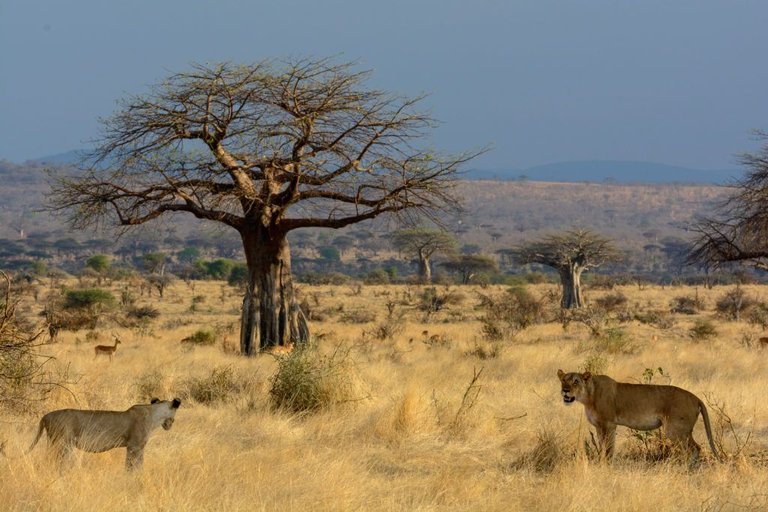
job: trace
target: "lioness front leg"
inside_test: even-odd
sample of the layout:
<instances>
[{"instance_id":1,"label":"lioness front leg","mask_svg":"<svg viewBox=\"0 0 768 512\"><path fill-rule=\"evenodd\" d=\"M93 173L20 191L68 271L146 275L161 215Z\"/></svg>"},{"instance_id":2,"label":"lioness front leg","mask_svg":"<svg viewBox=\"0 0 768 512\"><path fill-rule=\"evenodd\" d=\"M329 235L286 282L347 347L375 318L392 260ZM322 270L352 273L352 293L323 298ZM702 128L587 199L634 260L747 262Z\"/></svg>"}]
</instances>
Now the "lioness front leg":
<instances>
[{"instance_id":1,"label":"lioness front leg","mask_svg":"<svg viewBox=\"0 0 768 512\"><path fill-rule=\"evenodd\" d=\"M126 456L126 470L130 471L132 470L141 468L143 461L143 446L138 447L134 446L128 446Z\"/></svg>"},{"instance_id":2,"label":"lioness front leg","mask_svg":"<svg viewBox=\"0 0 768 512\"><path fill-rule=\"evenodd\" d=\"M616 425L611 423L607 424L600 424L596 425L600 453L599 456L600 460L611 460L613 456L615 443Z\"/></svg>"}]
</instances>

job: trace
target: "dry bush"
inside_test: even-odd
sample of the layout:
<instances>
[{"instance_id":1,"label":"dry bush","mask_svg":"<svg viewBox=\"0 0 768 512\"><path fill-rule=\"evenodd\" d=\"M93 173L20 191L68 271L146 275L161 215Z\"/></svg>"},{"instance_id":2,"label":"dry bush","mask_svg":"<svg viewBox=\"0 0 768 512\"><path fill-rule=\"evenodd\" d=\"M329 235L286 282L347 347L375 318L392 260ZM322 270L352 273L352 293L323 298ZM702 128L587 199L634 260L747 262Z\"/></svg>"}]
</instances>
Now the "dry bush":
<instances>
[{"instance_id":1,"label":"dry bush","mask_svg":"<svg viewBox=\"0 0 768 512\"><path fill-rule=\"evenodd\" d=\"M599 307L591 305L589 306L572 310L561 310L561 322L565 330L570 322L577 322L586 326L589 330L591 336L595 338L601 337L608 326L610 319L606 311Z\"/></svg>"},{"instance_id":2,"label":"dry bush","mask_svg":"<svg viewBox=\"0 0 768 512\"><path fill-rule=\"evenodd\" d=\"M499 357L502 352L502 348L501 344L492 342L479 342L475 341L473 347L465 352L465 355L471 357L476 357L481 360L494 359Z\"/></svg>"},{"instance_id":3,"label":"dry bush","mask_svg":"<svg viewBox=\"0 0 768 512\"><path fill-rule=\"evenodd\" d=\"M479 293L480 306L486 314L481 320L483 324L482 331L485 338L492 341L498 341L515 335L520 331L545 320L545 309L543 301L536 298L524 288L517 287L508 289L502 297L493 297Z\"/></svg>"},{"instance_id":4,"label":"dry bush","mask_svg":"<svg viewBox=\"0 0 768 512\"><path fill-rule=\"evenodd\" d=\"M670 304L670 312L674 313L692 315L699 313L705 309L705 305L702 299L698 296L698 292L694 297L686 296L678 296L673 299Z\"/></svg>"},{"instance_id":5,"label":"dry bush","mask_svg":"<svg viewBox=\"0 0 768 512\"><path fill-rule=\"evenodd\" d=\"M136 392L136 396L139 401L146 402L155 397L159 397L166 396L167 392L166 375L159 369L153 369L145 372L135 379L134 386Z\"/></svg>"},{"instance_id":6,"label":"dry bush","mask_svg":"<svg viewBox=\"0 0 768 512\"><path fill-rule=\"evenodd\" d=\"M747 313L756 305L756 301L747 295L746 291L738 285L736 288L726 293L717 299L715 308L718 314L728 320L736 321L740 321L741 315Z\"/></svg>"},{"instance_id":7,"label":"dry bush","mask_svg":"<svg viewBox=\"0 0 768 512\"><path fill-rule=\"evenodd\" d=\"M602 353L593 353L587 357L579 370L581 373L588 372L596 375L605 374L609 365L608 357Z\"/></svg>"},{"instance_id":8,"label":"dry bush","mask_svg":"<svg viewBox=\"0 0 768 512\"><path fill-rule=\"evenodd\" d=\"M704 400L710 413L712 428L713 440L716 448L723 458L730 461L737 460L747 455L749 446L752 444L754 436L754 430L752 426L742 432L740 432L732 418L726 411L726 403L715 399L711 394L705 393Z\"/></svg>"},{"instance_id":9,"label":"dry bush","mask_svg":"<svg viewBox=\"0 0 768 512\"><path fill-rule=\"evenodd\" d=\"M595 347L598 351L613 354L631 354L637 351L638 347L628 335L625 329L618 327L610 327L603 330L600 335L594 338Z\"/></svg>"},{"instance_id":10,"label":"dry bush","mask_svg":"<svg viewBox=\"0 0 768 512\"><path fill-rule=\"evenodd\" d=\"M450 438L456 438L464 435L470 425L470 413L477 404L482 386L478 383L483 371L482 367L478 370L473 368L473 374L468 385L465 389L460 403L454 415L445 426L446 435Z\"/></svg>"},{"instance_id":11,"label":"dry bush","mask_svg":"<svg viewBox=\"0 0 768 512\"><path fill-rule=\"evenodd\" d=\"M762 302L758 302L751 308L747 314L747 321L752 325L759 326L763 330L768 329L768 305Z\"/></svg>"},{"instance_id":12,"label":"dry bush","mask_svg":"<svg viewBox=\"0 0 768 512\"><path fill-rule=\"evenodd\" d=\"M299 350L295 350L286 356L278 357L278 368L271 380L270 399L274 408L286 410L297 413L317 412L339 404L352 403L366 397L361 391L362 384L358 377L350 356L350 350L338 347L328 355L319 353L317 347L307 346Z\"/></svg>"},{"instance_id":13,"label":"dry bush","mask_svg":"<svg viewBox=\"0 0 768 512\"><path fill-rule=\"evenodd\" d=\"M393 302L387 303L388 311L384 319L371 329L364 332L373 339L381 341L388 340L392 340L403 332L405 327L404 314L405 313L402 309L398 310L396 306Z\"/></svg>"},{"instance_id":14,"label":"dry bush","mask_svg":"<svg viewBox=\"0 0 768 512\"><path fill-rule=\"evenodd\" d=\"M376 319L376 315L375 311L360 308L351 310L343 311L339 318L342 323L360 324L374 322Z\"/></svg>"},{"instance_id":15,"label":"dry bush","mask_svg":"<svg viewBox=\"0 0 768 512\"><path fill-rule=\"evenodd\" d=\"M599 307L610 313L614 313L622 309L626 308L628 301L627 297L619 291L617 291L596 299L595 302Z\"/></svg>"},{"instance_id":16,"label":"dry bush","mask_svg":"<svg viewBox=\"0 0 768 512\"><path fill-rule=\"evenodd\" d=\"M675 318L666 311L660 310L651 310L634 314L634 319L641 323L651 325L657 328L667 330L665 329L670 329L675 326L676 322Z\"/></svg>"},{"instance_id":17,"label":"dry bush","mask_svg":"<svg viewBox=\"0 0 768 512\"><path fill-rule=\"evenodd\" d=\"M453 305L461 305L466 299L466 295L447 287L440 293L436 287L425 287L419 295L417 308L422 311L428 316L443 310L446 306Z\"/></svg>"},{"instance_id":18,"label":"dry bush","mask_svg":"<svg viewBox=\"0 0 768 512\"><path fill-rule=\"evenodd\" d=\"M512 465L513 469L522 470L529 470L541 473L551 473L559 466L575 458L575 452L567 447L563 434L555 431L550 428L545 426L538 431L536 442L533 448L516 460Z\"/></svg>"},{"instance_id":19,"label":"dry bush","mask_svg":"<svg viewBox=\"0 0 768 512\"><path fill-rule=\"evenodd\" d=\"M233 401L237 395L245 389L246 385L242 380L237 378L231 366L220 366L212 369L210 375L203 377L193 377L185 381L179 394L184 398L190 398L199 403L209 405L220 403L227 403Z\"/></svg>"}]
</instances>

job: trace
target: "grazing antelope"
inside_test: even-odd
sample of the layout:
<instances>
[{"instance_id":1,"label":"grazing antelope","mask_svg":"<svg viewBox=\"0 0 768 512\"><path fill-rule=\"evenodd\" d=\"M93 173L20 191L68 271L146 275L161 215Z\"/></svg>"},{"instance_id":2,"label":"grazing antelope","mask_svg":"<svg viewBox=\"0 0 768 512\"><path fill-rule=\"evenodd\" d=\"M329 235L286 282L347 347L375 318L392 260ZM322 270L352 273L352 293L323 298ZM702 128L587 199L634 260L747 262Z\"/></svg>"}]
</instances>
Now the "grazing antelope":
<instances>
[{"instance_id":1,"label":"grazing antelope","mask_svg":"<svg viewBox=\"0 0 768 512\"><path fill-rule=\"evenodd\" d=\"M105 355L109 357L110 362L112 362L113 356L117 349L117 345L121 343L120 339L116 334L112 334L113 339L114 338L115 342L113 346L105 345L98 345L94 347L94 359L100 355Z\"/></svg>"},{"instance_id":2,"label":"grazing antelope","mask_svg":"<svg viewBox=\"0 0 768 512\"><path fill-rule=\"evenodd\" d=\"M276 345L268 347L262 350L262 352L267 353L273 355L286 355L291 353L294 349L294 343L289 343L285 345Z\"/></svg>"}]
</instances>

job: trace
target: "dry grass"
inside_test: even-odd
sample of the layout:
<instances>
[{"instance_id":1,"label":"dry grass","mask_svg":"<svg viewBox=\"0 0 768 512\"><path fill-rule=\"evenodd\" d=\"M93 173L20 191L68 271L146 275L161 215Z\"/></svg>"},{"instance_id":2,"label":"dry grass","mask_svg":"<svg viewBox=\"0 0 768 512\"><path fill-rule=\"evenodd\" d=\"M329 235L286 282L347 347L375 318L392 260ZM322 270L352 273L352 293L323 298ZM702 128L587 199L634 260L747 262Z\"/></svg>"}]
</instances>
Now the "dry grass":
<instances>
[{"instance_id":1,"label":"dry grass","mask_svg":"<svg viewBox=\"0 0 768 512\"><path fill-rule=\"evenodd\" d=\"M572 322L565 331L559 322L536 325L492 344L483 338L478 296L473 288L460 288L466 299L427 316L418 307L418 287L303 287L304 294L325 319L311 325L321 336L316 350L326 358L342 350L355 380L354 400L331 401L308 414L274 407L269 395L281 360L268 354L248 359L231 354L237 337L220 326L237 321L239 297L233 291L221 302L221 283L197 283L194 294L182 283L175 283L163 299L142 297L138 305L151 305L161 312L148 329L112 329L124 339L113 361L93 358L93 334L62 332L48 351L80 378L70 389L49 395L40 412L65 407L123 409L152 395L186 397L172 430L155 432L146 450L144 470L131 476L123 472L124 450L80 455L73 468L62 472L51 466L43 443L29 456L21 455L33 437L39 416L3 413L0 434L9 458L0 460L0 502L5 510L314 510L503 511L514 510L765 510L768 506L768 413L763 396L768 386L768 352L742 341L763 334L747 322L727 322L714 316L715 302L727 289L621 288L631 311L667 310L674 296L699 294L706 309L695 315L675 315L675 325L664 329L633 320L620 325L632 351L612 350L590 336L588 327ZM581 405L565 408L560 399L556 369L577 370L598 362L616 379L641 382L645 369L663 367L664 376L653 375L654 382L679 385L723 407L730 424L710 408L724 449L733 457L725 466L711 461L700 421L694 434L704 449L705 460L699 469L689 472L682 463L651 461L628 430L619 428L616 460L610 466L589 461L583 449L590 432ZM387 315L387 304L396 303L402 328L392 339L378 339L370 333ZM200 329L216 329L222 339L212 346L190 346L179 341ZM696 320L711 318L719 334L714 339L695 341L687 334ZM344 323L344 311L371 310L377 319L366 323ZM768 299L768 287L745 286L756 300ZM215 296L191 314L192 295ZM530 291L542 297L550 287L537 285ZM593 300L609 291L587 294ZM503 293L491 287L482 293Z\"/></svg>"}]
</instances>

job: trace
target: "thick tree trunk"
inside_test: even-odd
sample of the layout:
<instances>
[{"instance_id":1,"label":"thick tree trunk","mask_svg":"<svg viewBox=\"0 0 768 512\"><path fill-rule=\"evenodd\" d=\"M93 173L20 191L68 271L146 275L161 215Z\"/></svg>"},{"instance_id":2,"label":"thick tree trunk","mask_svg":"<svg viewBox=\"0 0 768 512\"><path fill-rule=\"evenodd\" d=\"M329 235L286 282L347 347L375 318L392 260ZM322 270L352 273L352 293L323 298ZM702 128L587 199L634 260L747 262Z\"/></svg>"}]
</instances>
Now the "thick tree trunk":
<instances>
[{"instance_id":1,"label":"thick tree trunk","mask_svg":"<svg viewBox=\"0 0 768 512\"><path fill-rule=\"evenodd\" d=\"M574 309L581 308L584 304L580 281L580 277L583 269L576 265L569 265L568 267L558 268L562 286L562 292L561 307L564 309Z\"/></svg>"},{"instance_id":2,"label":"thick tree trunk","mask_svg":"<svg viewBox=\"0 0 768 512\"><path fill-rule=\"evenodd\" d=\"M306 320L296 300L293 289L290 262L290 251L285 233L274 233L264 228L242 233L249 278L243 303L241 322L241 352L245 355L253 355L261 349L271 346L308 342L309 332Z\"/></svg>"}]
</instances>

